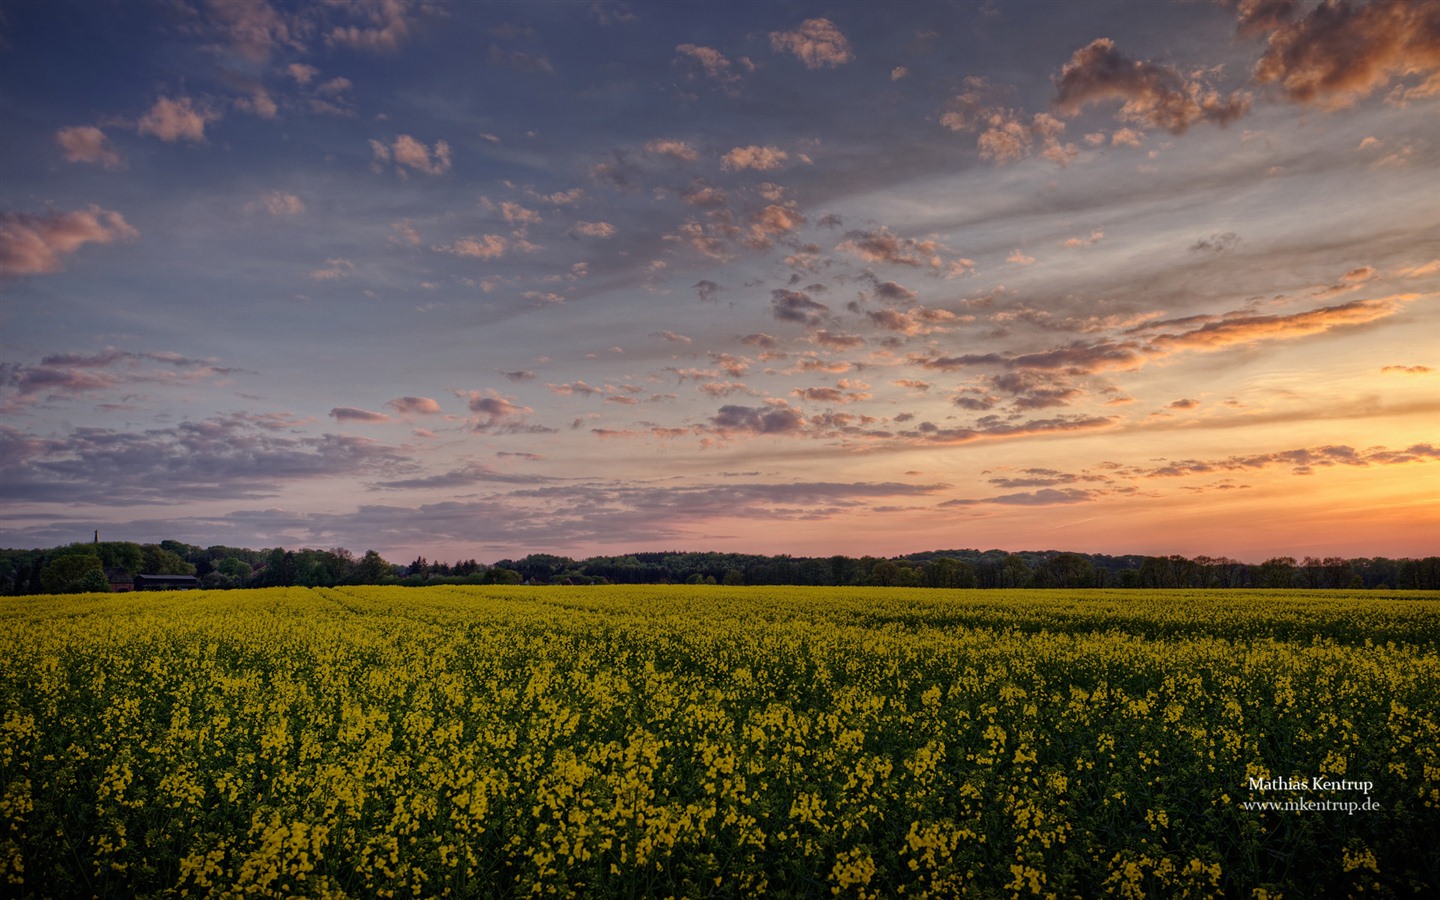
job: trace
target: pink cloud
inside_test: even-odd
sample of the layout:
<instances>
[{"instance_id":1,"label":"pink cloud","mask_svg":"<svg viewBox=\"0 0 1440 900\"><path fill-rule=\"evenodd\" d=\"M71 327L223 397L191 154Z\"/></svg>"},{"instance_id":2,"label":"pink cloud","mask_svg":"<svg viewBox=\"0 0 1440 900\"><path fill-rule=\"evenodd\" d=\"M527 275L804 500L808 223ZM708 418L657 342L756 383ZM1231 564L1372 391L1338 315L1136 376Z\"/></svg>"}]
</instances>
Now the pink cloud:
<instances>
[{"instance_id":1,"label":"pink cloud","mask_svg":"<svg viewBox=\"0 0 1440 900\"><path fill-rule=\"evenodd\" d=\"M658 139L647 142L644 148L646 153L650 155L661 156L681 161L695 161L699 155L692 145L684 141L668 139Z\"/></svg>"},{"instance_id":2,"label":"pink cloud","mask_svg":"<svg viewBox=\"0 0 1440 900\"><path fill-rule=\"evenodd\" d=\"M61 147L63 156L67 161L99 164L107 169L116 169L124 167L124 160L99 127L89 126L73 126L59 129L55 135L56 142Z\"/></svg>"},{"instance_id":3,"label":"pink cloud","mask_svg":"<svg viewBox=\"0 0 1440 900\"><path fill-rule=\"evenodd\" d=\"M204 130L207 123L218 120L221 115L210 110L196 108L190 98L182 97L177 100L161 97L138 123L138 132L143 135L150 134L166 142L185 140L198 143L205 140Z\"/></svg>"},{"instance_id":4,"label":"pink cloud","mask_svg":"<svg viewBox=\"0 0 1440 900\"><path fill-rule=\"evenodd\" d=\"M803 21L795 30L786 32L770 32L771 48L776 52L789 52L799 58L808 69L832 68L851 61L853 57L849 42L832 21L824 18L816 18Z\"/></svg>"},{"instance_id":5,"label":"pink cloud","mask_svg":"<svg viewBox=\"0 0 1440 900\"><path fill-rule=\"evenodd\" d=\"M62 257L70 255L87 243L107 244L119 240L132 240L139 237L138 231L127 223L121 214L92 205L82 210L37 215L0 213L0 271L7 275L24 275L57 272L63 270Z\"/></svg>"},{"instance_id":6,"label":"pink cloud","mask_svg":"<svg viewBox=\"0 0 1440 900\"><path fill-rule=\"evenodd\" d=\"M356 0L341 6L353 16L362 20L360 24L336 26L326 35L326 42L331 45L374 52L394 52L409 34L413 22L409 14L412 5L404 0Z\"/></svg>"},{"instance_id":7,"label":"pink cloud","mask_svg":"<svg viewBox=\"0 0 1440 900\"><path fill-rule=\"evenodd\" d=\"M473 257L485 259L494 259L503 256L507 248L507 242L503 236L492 234L488 234L481 236L472 236L459 239L448 245L433 247L438 252L444 252L463 257Z\"/></svg>"},{"instance_id":8,"label":"pink cloud","mask_svg":"<svg viewBox=\"0 0 1440 900\"><path fill-rule=\"evenodd\" d=\"M732 96L738 96L742 76L737 72L735 63L714 48L687 43L676 45L677 61L698 70L707 78L717 83L724 92ZM740 61L740 67L748 71L754 68L749 59L742 57Z\"/></svg>"},{"instance_id":9,"label":"pink cloud","mask_svg":"<svg viewBox=\"0 0 1440 900\"><path fill-rule=\"evenodd\" d=\"M451 166L450 148L447 142L442 140L437 141L432 148L427 148L424 143L407 134L401 134L389 145L373 139L369 142L373 153L374 165L378 167L393 161L398 171L405 167L430 175L439 175L449 170Z\"/></svg>"},{"instance_id":10,"label":"pink cloud","mask_svg":"<svg viewBox=\"0 0 1440 900\"><path fill-rule=\"evenodd\" d=\"M726 171L737 171L747 169L766 171L779 168L788 158L788 153L776 147L750 145L745 147L736 147L722 157L722 168Z\"/></svg>"}]
</instances>

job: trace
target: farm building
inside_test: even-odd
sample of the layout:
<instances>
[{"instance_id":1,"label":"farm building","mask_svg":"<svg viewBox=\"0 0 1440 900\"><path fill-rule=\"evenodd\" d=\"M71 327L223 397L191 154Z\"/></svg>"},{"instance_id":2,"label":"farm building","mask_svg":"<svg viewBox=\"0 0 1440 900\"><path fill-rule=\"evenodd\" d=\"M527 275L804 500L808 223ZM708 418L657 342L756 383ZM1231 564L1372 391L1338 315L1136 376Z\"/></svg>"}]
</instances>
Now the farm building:
<instances>
[{"instance_id":1,"label":"farm building","mask_svg":"<svg viewBox=\"0 0 1440 900\"><path fill-rule=\"evenodd\" d=\"M200 585L199 578L189 575L155 575L142 574L134 576L134 590L181 590L198 589Z\"/></svg>"}]
</instances>

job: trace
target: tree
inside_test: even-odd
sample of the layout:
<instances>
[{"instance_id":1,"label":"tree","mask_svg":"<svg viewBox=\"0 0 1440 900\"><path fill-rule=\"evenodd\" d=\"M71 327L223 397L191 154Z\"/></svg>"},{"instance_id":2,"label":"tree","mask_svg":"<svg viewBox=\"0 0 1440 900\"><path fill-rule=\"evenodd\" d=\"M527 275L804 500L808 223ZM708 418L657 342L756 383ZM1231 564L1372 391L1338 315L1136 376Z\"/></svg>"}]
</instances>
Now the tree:
<instances>
[{"instance_id":1,"label":"tree","mask_svg":"<svg viewBox=\"0 0 1440 900\"><path fill-rule=\"evenodd\" d=\"M1292 557L1276 557L1265 561L1258 568L1256 572L1257 587L1274 589L1281 588L1291 588L1295 586L1296 572L1296 560Z\"/></svg>"},{"instance_id":2,"label":"tree","mask_svg":"<svg viewBox=\"0 0 1440 900\"><path fill-rule=\"evenodd\" d=\"M76 593L107 593L111 591L110 582L102 569L90 569L74 584Z\"/></svg>"},{"instance_id":3,"label":"tree","mask_svg":"<svg viewBox=\"0 0 1440 900\"><path fill-rule=\"evenodd\" d=\"M1041 564L1034 573L1034 581L1037 586L1064 588L1090 587L1094 585L1094 567L1090 560L1075 553L1060 553Z\"/></svg>"},{"instance_id":4,"label":"tree","mask_svg":"<svg viewBox=\"0 0 1440 900\"><path fill-rule=\"evenodd\" d=\"M233 580L242 581L250 576L252 569L250 565L236 557L230 556L225 558L215 567L217 572Z\"/></svg>"},{"instance_id":5,"label":"tree","mask_svg":"<svg viewBox=\"0 0 1440 900\"><path fill-rule=\"evenodd\" d=\"M104 583L104 590L108 592L109 588L100 558L95 555L68 554L57 557L43 567L40 573L41 589L46 593L76 593L99 589L85 586L86 573L95 572ZM96 584L93 580L89 584Z\"/></svg>"},{"instance_id":6,"label":"tree","mask_svg":"<svg viewBox=\"0 0 1440 900\"><path fill-rule=\"evenodd\" d=\"M359 563L357 574L359 581L364 584L380 584L393 577L394 567L382 558L378 552L372 549L366 551Z\"/></svg>"},{"instance_id":7,"label":"tree","mask_svg":"<svg viewBox=\"0 0 1440 900\"><path fill-rule=\"evenodd\" d=\"M496 566L492 566L485 574L485 583L490 584L513 585L521 584L524 580L520 572L515 570Z\"/></svg>"},{"instance_id":8,"label":"tree","mask_svg":"<svg viewBox=\"0 0 1440 900\"><path fill-rule=\"evenodd\" d=\"M892 560L881 560L872 567L870 577L870 584L878 586L893 586L898 584L900 567Z\"/></svg>"},{"instance_id":9,"label":"tree","mask_svg":"<svg viewBox=\"0 0 1440 900\"><path fill-rule=\"evenodd\" d=\"M146 544L141 547L143 574L160 575L194 575L197 567L187 562L175 552L158 545ZM167 542L175 545L179 542Z\"/></svg>"},{"instance_id":10,"label":"tree","mask_svg":"<svg viewBox=\"0 0 1440 900\"><path fill-rule=\"evenodd\" d=\"M1017 588L1029 586L1031 579L1031 568L1028 562L1021 556L1017 554L1010 554L1005 557L1001 567L1000 578L1000 587Z\"/></svg>"}]
</instances>

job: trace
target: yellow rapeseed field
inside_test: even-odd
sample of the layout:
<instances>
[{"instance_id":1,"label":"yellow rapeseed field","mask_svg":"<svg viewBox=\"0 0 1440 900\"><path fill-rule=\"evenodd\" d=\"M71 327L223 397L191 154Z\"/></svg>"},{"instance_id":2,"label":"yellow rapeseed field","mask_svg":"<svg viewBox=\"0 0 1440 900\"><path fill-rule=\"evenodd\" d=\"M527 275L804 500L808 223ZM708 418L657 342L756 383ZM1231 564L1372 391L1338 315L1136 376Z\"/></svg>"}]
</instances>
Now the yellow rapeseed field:
<instances>
[{"instance_id":1,"label":"yellow rapeseed field","mask_svg":"<svg viewBox=\"0 0 1440 900\"><path fill-rule=\"evenodd\" d=\"M377 896L1186 897L1435 896L1440 876L1440 595L1287 593L647 587L369 587L9 598L0 599L0 879L8 896Z\"/></svg>"}]
</instances>

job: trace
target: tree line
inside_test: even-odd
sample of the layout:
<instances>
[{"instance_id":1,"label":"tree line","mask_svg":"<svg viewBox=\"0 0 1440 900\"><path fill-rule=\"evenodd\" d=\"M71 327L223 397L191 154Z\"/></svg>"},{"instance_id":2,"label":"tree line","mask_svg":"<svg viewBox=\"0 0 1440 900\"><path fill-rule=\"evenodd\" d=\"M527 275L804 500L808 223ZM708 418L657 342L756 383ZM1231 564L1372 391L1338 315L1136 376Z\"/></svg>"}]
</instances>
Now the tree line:
<instances>
[{"instance_id":1,"label":"tree line","mask_svg":"<svg viewBox=\"0 0 1440 900\"><path fill-rule=\"evenodd\" d=\"M1276 557L1253 565L1224 557L1110 555L1055 551L945 550L888 558L869 556L798 557L706 552L656 552L580 559L541 553L484 564L474 559L445 563L419 557L407 565L393 564L371 549L358 557L346 549L249 549L220 546L203 548L168 539L157 544L122 542L77 543L51 549L0 550L0 592L11 594L106 592L137 574L194 576L201 587L217 589L289 586L481 584L682 584L860 586L959 588L1179 588L1440 589L1440 557L1404 558Z\"/></svg>"}]
</instances>

